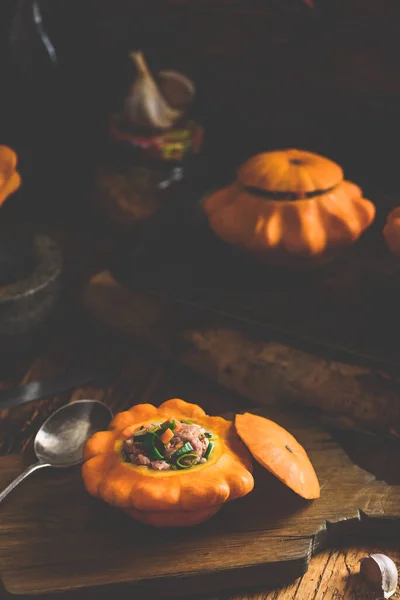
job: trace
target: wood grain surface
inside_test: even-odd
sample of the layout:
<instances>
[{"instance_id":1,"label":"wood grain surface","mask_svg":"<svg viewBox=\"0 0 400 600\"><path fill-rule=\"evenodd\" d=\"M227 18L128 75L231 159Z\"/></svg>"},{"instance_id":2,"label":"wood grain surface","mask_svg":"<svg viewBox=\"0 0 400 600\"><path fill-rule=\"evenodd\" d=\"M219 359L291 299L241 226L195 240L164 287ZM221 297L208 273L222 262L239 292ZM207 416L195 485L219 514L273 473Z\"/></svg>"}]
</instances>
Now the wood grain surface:
<instances>
[{"instance_id":1,"label":"wood grain surface","mask_svg":"<svg viewBox=\"0 0 400 600\"><path fill-rule=\"evenodd\" d=\"M253 327L222 315L210 313L193 306L176 303L170 299L151 295L138 290L129 290L121 287L109 272L103 271L91 278L83 293L83 305L89 317L109 330L128 338L137 338L153 349L190 367L231 390L259 404L279 403L286 406L292 404L312 407L330 421L342 428L382 435L398 440L400 424L400 380L359 361L352 364L300 348L259 331Z\"/></svg>"},{"instance_id":2,"label":"wood grain surface","mask_svg":"<svg viewBox=\"0 0 400 600\"><path fill-rule=\"evenodd\" d=\"M321 550L327 542L337 547L356 542L360 508L369 515L388 515L399 510L399 488L376 480L372 473L354 465L348 454L326 431L316 426L304 414L300 419L276 407L268 409L290 427L309 450L322 481L323 493L322 500L306 506L263 471L257 479L260 483L254 496L234 503L222 513L215 530L212 521L196 534L200 549L198 565L217 567L222 555L225 562L226 547L214 560L206 535L211 534L212 541L232 539L234 552L225 564L235 565L242 560L258 563L282 554L282 544L277 542L284 530L287 536L286 555L299 569L304 569L311 552ZM98 504L85 494L76 473L43 473L26 481L2 507L0 522L1 565L6 586L15 592L40 591L45 584L71 588L73 582L86 580L89 571L91 581L104 582L110 574L123 579L132 574L129 552L122 557L109 551L118 536L122 549L132 548L130 531L136 532L137 526L106 506ZM107 402L116 411L138 402L147 401L158 403L167 397L176 395L201 403L209 413L241 410L244 400L204 380L189 370L154 355L143 347L94 332L84 320L70 323L61 343L57 341L35 360L25 377L25 381L38 379L77 365L116 366L115 375L106 388L92 386L1 414L3 453L24 447L23 457L11 456L2 459L1 486L5 484L22 469L22 463L31 462L32 437L42 421L55 407L75 399L92 396ZM250 581L243 577L231 581L234 588L215 597L256 600L265 599L372 598L372 592L359 581L357 559L369 550L365 545L352 550L332 550L312 560L307 574L283 590L265 591L265 571L252 574ZM373 548L393 553L392 545L398 536L397 522L390 521L388 532L377 521L361 518L361 524L367 526ZM219 586L225 587L224 577L216 570L213 577L202 578L196 589L206 595ZM344 541L344 531L339 523L339 505L345 507L344 515L350 519L343 523L351 538ZM173 546L188 551L190 534L173 540ZM176 597L177 586L171 587L164 581L162 590L164 597ZM164 561L157 562L159 574L171 572L175 565ZM266 526L276 543L264 546ZM145 573L144 562L134 568L134 577ZM274 565L274 576L288 575L288 571ZM252 505L243 518L242 506L245 500ZM321 531L314 545L309 541L316 529ZM87 550L85 562L77 559L82 549ZM262 591L245 591L260 583ZM385 534L395 537L392 541L381 542ZM179 582L183 592L188 581L184 578ZM158 590L149 586L148 596ZM332 524L324 528L325 518ZM89 598L85 591L80 598ZM189 597L187 588L183 597Z\"/></svg>"},{"instance_id":3,"label":"wood grain surface","mask_svg":"<svg viewBox=\"0 0 400 600\"><path fill-rule=\"evenodd\" d=\"M298 19L288 19L286 12L289 2L252 2L267 11L261 20L256 9L249 18L236 14L224 21L223 36L219 16L193 14L187 29L187 6L193 2L174 0L168 4L182 4L180 40L189 40L195 59L182 50L182 44L171 45L171 15L167 20L162 12L155 18L153 3L147 3L146 25L134 14L127 18L116 15L114 2L87 2L78 19L73 2L50 3L61 33L55 40L62 59L71 58L60 101L54 105L54 95L46 102L49 87L44 87L35 104L31 94L7 85L13 93L3 95L7 100L1 125L5 141L17 146L25 164L27 194L25 203L5 206L7 212L13 205L18 216L30 210L36 221L39 205L51 172L55 183L48 194L47 211L60 212L63 207L72 207L67 214L75 228L87 200L77 184L77 166L86 172L90 154L97 143L99 118L95 109L99 101L108 105L109 99L103 81L113 82L120 59L108 60L117 41L119 55L146 36L146 45L154 66L162 59L168 67L196 62L194 71L199 75L200 103L208 114L215 157L231 152L235 161L243 159L241 154L268 145L299 145L330 154L346 167L349 176L380 185L398 187L397 156L391 151L390 136L395 144L399 133L398 103L399 79L392 74L398 71L399 54L398 17L398 0L340 0L316 2L322 21L312 11L306 12L313 24L311 40L308 28L298 27ZM23 452L24 462L32 460L31 441L40 424L53 409L71 400L86 397L107 398L117 411L128 403L151 397L159 381L167 383L177 374L181 383L192 376L130 341L107 354L109 338L87 334L85 322L77 321L41 351L1 364L1 388L6 389L22 381L32 381L81 365L113 364L124 372L112 396L107 391L90 386L9 411L0 410L0 454ZM399 544L382 540L377 532L369 546L361 543L320 553L311 559L308 573L283 589L222 594L210 597L215 600L375 600L378 596L357 578L358 559L371 551L388 553L400 564ZM342 439L343 447L367 470L386 480L398 483L399 451L390 451L380 442L351 435ZM82 251L78 244L72 271L89 255L90 239ZM35 193L29 188L32 161L36 170L42 166ZM239 146L230 143L232 121L239 127L236 137L242 141ZM74 114L62 128L59 114ZM91 42L106 37L102 52ZM31 151L33 139L31 123L36 123L36 147ZM100 19L93 24L93 9L100 7ZM88 21L94 34L87 45ZM55 163L66 165L61 178ZM121 88L110 83L107 87L113 94ZM204 35L204 27L211 28L211 39ZM74 177L71 177L71 157L74 157ZM233 3L219 2L229 11ZM232 396L232 406L240 407L240 403ZM32 47L28 45L26 55L32 57ZM299 45L299 36L307 39L304 45ZM124 0L125 6L134 7L134 3ZM67 19L61 5L68 6ZM13 4L7 0L1 10ZM45 127L48 120L57 126ZM251 32L258 32L258 43ZM156 319L153 326L163 328Z\"/></svg>"}]
</instances>

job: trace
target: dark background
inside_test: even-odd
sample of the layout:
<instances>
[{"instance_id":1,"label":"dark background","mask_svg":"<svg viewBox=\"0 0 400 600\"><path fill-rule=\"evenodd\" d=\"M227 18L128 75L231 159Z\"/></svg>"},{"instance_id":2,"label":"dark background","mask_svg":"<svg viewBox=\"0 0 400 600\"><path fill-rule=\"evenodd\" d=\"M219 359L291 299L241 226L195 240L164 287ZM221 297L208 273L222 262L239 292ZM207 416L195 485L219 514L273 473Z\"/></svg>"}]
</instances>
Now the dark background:
<instances>
[{"instance_id":1,"label":"dark background","mask_svg":"<svg viewBox=\"0 0 400 600\"><path fill-rule=\"evenodd\" d=\"M2 87L0 121L0 140L17 149L26 186L35 185L35 198L25 210L37 211L41 205L48 211L68 209L72 214L85 203L84 186L105 134L108 115L117 107L135 71L126 55L131 48L142 47L153 70L164 67L181 69L196 80L198 91L194 112L206 127L207 141L206 148L211 164L216 170L221 159L232 168L251 153L279 147L300 147L325 154L343 164L347 178L356 180L367 192L373 188L393 192L397 189L398 163L400 72L400 5L398 0L316 0L312 9L302 0L66 0L38 0L45 27L57 51L58 67L53 67L32 23L31 0L2 0L0 7Z\"/></svg>"},{"instance_id":2,"label":"dark background","mask_svg":"<svg viewBox=\"0 0 400 600\"><path fill-rule=\"evenodd\" d=\"M400 300L400 277L398 265L383 242L382 230L389 208L400 204L398 185L400 117L400 0L315 0L314 9L302 0L38 0L45 28L57 52L57 66L52 65L32 21L32 0L3 0L0 4L2 91L0 95L0 142L12 146L17 152L24 185L2 208L1 228L9 217L69 229L68 245L69 268L75 275L92 251L96 220L89 200L93 171L106 145L108 118L117 109L135 73L127 52L140 47L154 72L162 68L175 68L188 74L198 84L193 116L205 125L205 171L211 182L223 174L226 179L247 156L268 149L298 147L325 155L342 164L346 178L355 181L376 205L377 216L365 239L341 259L320 272L286 278L245 262L239 275L240 262L228 256L216 261L217 249L200 241L182 226L174 248L164 242L176 238L167 230L163 239L156 230L148 245L153 251L153 268L130 261L130 249L116 253L118 266L124 265L127 281L188 301L194 299L212 309L220 308L236 316L251 317L256 323L290 330L294 335L316 339L330 347L341 347L397 366L399 358L398 308ZM102 228L96 235L99 246L107 247Z\"/></svg>"}]
</instances>

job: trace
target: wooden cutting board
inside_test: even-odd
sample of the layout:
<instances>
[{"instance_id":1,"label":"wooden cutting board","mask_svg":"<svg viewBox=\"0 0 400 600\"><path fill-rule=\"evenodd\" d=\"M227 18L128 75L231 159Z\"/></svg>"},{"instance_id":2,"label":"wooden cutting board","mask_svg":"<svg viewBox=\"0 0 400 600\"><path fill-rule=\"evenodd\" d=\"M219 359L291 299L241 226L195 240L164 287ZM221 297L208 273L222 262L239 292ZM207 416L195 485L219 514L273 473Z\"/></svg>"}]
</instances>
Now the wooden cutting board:
<instances>
[{"instance_id":1,"label":"wooden cutting board","mask_svg":"<svg viewBox=\"0 0 400 600\"><path fill-rule=\"evenodd\" d=\"M321 482L322 494L319 500L312 502L303 501L262 468L255 468L255 490L247 497L227 504L214 518L199 526L182 530L157 530L138 524L116 509L88 495L82 485L79 468L66 471L44 470L31 476L12 493L0 507L0 571L5 593L12 597L45 597L105 598L117 593L129 593L129 597L164 598L188 597L193 594L274 586L293 580L306 572L311 556L329 546L354 541L354 536L362 535L398 536L400 531L400 486L391 486L375 480L374 476L356 466L326 431L313 423L308 416L275 407L264 407L260 412L290 430L307 449ZM0 486L4 487L23 470L22 459L16 455L0 458ZM195 398L207 392L198 387L192 391Z\"/></svg>"}]
</instances>

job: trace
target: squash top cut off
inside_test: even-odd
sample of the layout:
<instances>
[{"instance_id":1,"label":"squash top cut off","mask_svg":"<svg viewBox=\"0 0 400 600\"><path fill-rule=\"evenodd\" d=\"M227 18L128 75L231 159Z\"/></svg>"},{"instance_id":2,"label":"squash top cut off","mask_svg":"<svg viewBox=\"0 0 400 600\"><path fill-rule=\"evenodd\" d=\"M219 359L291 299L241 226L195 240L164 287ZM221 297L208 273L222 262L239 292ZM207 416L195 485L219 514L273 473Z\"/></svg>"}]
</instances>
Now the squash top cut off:
<instances>
[{"instance_id":1,"label":"squash top cut off","mask_svg":"<svg viewBox=\"0 0 400 600\"><path fill-rule=\"evenodd\" d=\"M235 421L236 431L255 459L260 464L301 497L311 500L320 497L320 485L313 466L305 450L292 434L276 423L263 417L248 413L236 414Z\"/></svg>"}]
</instances>

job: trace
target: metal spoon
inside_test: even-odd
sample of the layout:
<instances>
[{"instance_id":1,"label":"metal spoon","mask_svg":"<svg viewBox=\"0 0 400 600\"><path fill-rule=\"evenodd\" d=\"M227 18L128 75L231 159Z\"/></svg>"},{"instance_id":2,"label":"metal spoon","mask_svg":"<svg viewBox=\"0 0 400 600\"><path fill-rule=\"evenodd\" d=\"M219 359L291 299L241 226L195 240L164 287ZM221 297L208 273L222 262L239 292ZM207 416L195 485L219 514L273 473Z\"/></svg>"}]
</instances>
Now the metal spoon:
<instances>
[{"instance_id":1,"label":"metal spoon","mask_svg":"<svg viewBox=\"0 0 400 600\"><path fill-rule=\"evenodd\" d=\"M85 442L97 431L107 429L112 417L110 409L101 402L93 400L81 400L72 402L60 408L50 415L37 432L34 443L34 451L39 461L29 467L4 489L0 496L0 502L20 483L33 472L44 467L70 467L81 463L83 459L83 450Z\"/></svg>"}]
</instances>

